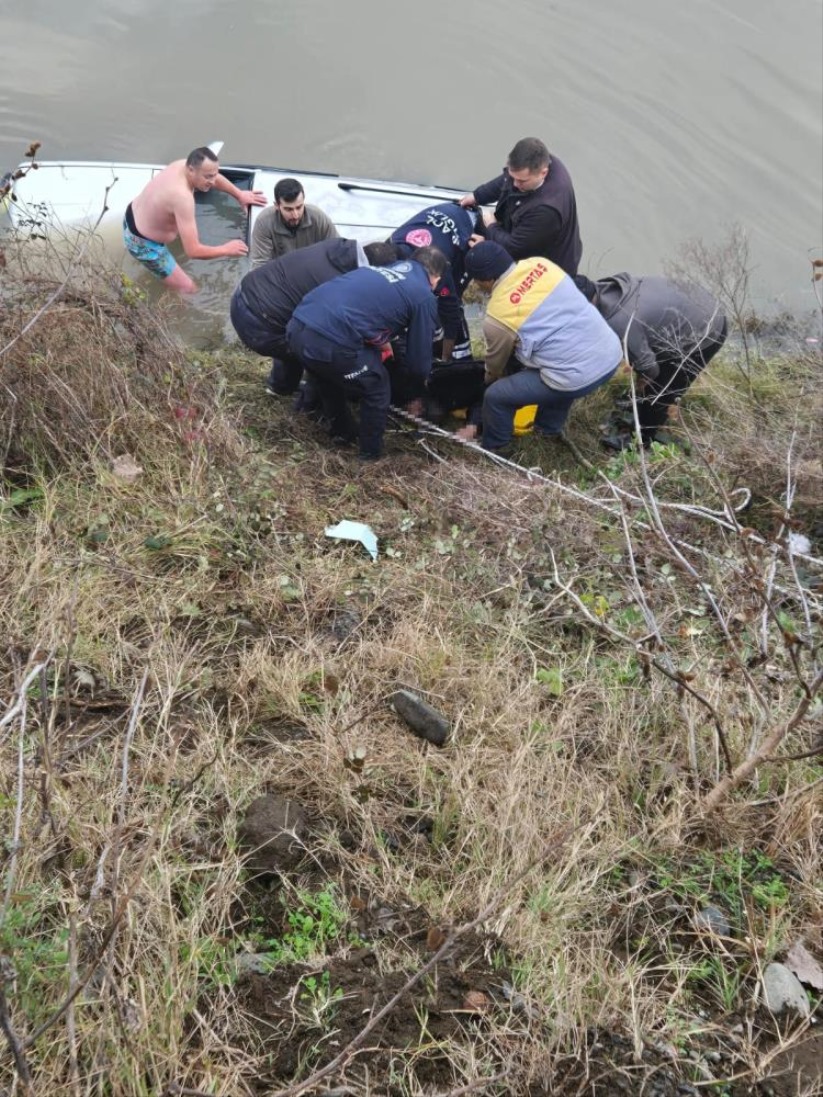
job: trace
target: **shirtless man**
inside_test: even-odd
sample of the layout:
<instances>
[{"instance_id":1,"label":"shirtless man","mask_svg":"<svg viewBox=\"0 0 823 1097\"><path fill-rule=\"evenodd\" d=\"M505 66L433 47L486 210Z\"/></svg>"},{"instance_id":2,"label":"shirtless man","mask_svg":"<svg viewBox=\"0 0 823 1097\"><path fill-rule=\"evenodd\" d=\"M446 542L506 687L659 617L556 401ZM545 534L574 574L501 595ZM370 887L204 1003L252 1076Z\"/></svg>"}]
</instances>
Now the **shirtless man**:
<instances>
[{"instance_id":1,"label":"shirtless man","mask_svg":"<svg viewBox=\"0 0 823 1097\"><path fill-rule=\"evenodd\" d=\"M176 263L167 246L179 236L186 255L191 258L204 259L247 255L248 247L240 240L232 240L218 247L200 244L195 217L194 191L208 192L212 188L228 193L246 210L253 205L266 205L267 199L261 191L242 191L219 173L218 158L208 147L201 147L192 151L186 160L175 161L157 174L126 209L123 227L124 242L130 254L169 286L183 293L196 293L197 285Z\"/></svg>"}]
</instances>

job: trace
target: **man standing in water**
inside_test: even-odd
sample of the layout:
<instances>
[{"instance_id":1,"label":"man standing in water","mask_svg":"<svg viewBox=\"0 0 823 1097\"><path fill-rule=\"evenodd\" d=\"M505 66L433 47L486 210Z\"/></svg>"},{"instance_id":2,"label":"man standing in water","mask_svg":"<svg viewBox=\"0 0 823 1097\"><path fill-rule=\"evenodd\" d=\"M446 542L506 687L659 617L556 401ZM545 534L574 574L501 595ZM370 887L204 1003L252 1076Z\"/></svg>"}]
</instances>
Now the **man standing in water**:
<instances>
[{"instance_id":1,"label":"man standing in water","mask_svg":"<svg viewBox=\"0 0 823 1097\"><path fill-rule=\"evenodd\" d=\"M220 174L217 155L207 147L199 147L191 152L186 160L175 161L156 174L126 209L123 227L124 244L131 255L170 287L182 293L194 293L197 289L196 283L177 265L167 246L179 236L184 251L189 258L204 259L241 256L248 254L247 244L240 240L232 240L220 246L209 246L200 242L196 225L194 191L207 192L213 188L229 194L246 210L253 205L265 205L267 200L261 191L242 191Z\"/></svg>"}]
</instances>

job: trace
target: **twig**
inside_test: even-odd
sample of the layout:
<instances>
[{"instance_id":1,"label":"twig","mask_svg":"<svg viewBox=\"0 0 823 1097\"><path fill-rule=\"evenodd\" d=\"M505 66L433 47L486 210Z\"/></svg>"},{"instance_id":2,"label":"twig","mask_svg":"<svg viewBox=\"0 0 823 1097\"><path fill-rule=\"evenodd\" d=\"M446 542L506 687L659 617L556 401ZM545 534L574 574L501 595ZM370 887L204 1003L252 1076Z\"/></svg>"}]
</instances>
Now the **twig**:
<instances>
[{"instance_id":1,"label":"twig","mask_svg":"<svg viewBox=\"0 0 823 1097\"><path fill-rule=\"evenodd\" d=\"M117 181L116 177L106 188L103 200L103 207L94 224L90 229L82 245L71 259L66 267L63 280L44 303L10 342L0 349L0 359L6 354L24 337L66 290L70 276L73 270L84 256L103 218L108 211L108 197L110 191Z\"/></svg>"},{"instance_id":2,"label":"twig","mask_svg":"<svg viewBox=\"0 0 823 1097\"><path fill-rule=\"evenodd\" d=\"M784 724L776 728L767 736L758 752L751 756L725 776L704 798L703 806L706 811L713 811L726 799L728 795L746 779L759 765L767 761L781 741L795 729L803 720L814 698L823 685L823 669L810 684L807 693L802 697L790 719Z\"/></svg>"},{"instance_id":3,"label":"twig","mask_svg":"<svg viewBox=\"0 0 823 1097\"><path fill-rule=\"evenodd\" d=\"M31 1093L32 1080L30 1071L25 1054L24 1044L17 1035L11 1022L5 990L6 984L14 981L16 974L10 961L5 957L0 957L0 1027L10 1048L17 1072L26 1094Z\"/></svg>"},{"instance_id":4,"label":"twig","mask_svg":"<svg viewBox=\"0 0 823 1097\"><path fill-rule=\"evenodd\" d=\"M51 654L45 661L38 663L29 671L19 689L16 700L12 703L0 721L0 731L13 721L20 713L26 702L26 695L28 690L35 678L37 678L43 668L49 664Z\"/></svg>"},{"instance_id":5,"label":"twig","mask_svg":"<svg viewBox=\"0 0 823 1097\"><path fill-rule=\"evenodd\" d=\"M330 1062L303 1081L272 1093L269 1097L296 1097L345 1065L347 1061L385 1017L392 1011L402 998L442 960L447 956L457 941L481 925L511 894L513 887L530 872L563 846L577 827L570 826L554 834L544 845L541 850L504 888L500 889L482 911L475 918L451 931L443 943L426 963L415 971L381 1009L373 1015L361 1030Z\"/></svg>"},{"instance_id":6,"label":"twig","mask_svg":"<svg viewBox=\"0 0 823 1097\"><path fill-rule=\"evenodd\" d=\"M5 924L12 893L14 889L22 823L22 817L24 793L24 747L27 709L25 692L23 690L20 715L20 726L18 742L18 770L17 793L14 822L6 887L2 911L0 915L0 926Z\"/></svg>"},{"instance_id":7,"label":"twig","mask_svg":"<svg viewBox=\"0 0 823 1097\"><path fill-rule=\"evenodd\" d=\"M725 732L716 709L706 697L688 683L681 673L668 667L663 661L642 649L639 642L609 625L592 614L572 588L561 580L554 553L550 550L554 572L554 582L575 604L587 620L605 634L629 646L635 651L642 662L653 666L680 688L692 696L707 709L710 715L723 751L728 773L733 772L733 762Z\"/></svg>"}]
</instances>

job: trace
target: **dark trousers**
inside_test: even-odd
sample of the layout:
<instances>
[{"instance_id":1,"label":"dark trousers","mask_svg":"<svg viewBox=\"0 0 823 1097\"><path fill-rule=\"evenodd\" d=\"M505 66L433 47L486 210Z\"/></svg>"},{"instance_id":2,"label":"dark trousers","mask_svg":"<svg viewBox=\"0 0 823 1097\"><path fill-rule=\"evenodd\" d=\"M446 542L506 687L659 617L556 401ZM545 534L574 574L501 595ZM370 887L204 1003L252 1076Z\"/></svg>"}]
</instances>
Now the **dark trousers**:
<instances>
[{"instance_id":1,"label":"dark trousers","mask_svg":"<svg viewBox=\"0 0 823 1097\"><path fill-rule=\"evenodd\" d=\"M314 382L323 405L324 414L330 419L332 435L353 439L356 435L354 422L347 401L351 399L358 399L360 410L359 443L361 456L375 457L380 455L390 400L390 384L388 372L382 363L380 351L376 347L341 348L322 335L305 326L300 320L292 319L286 329L290 352L297 357Z\"/></svg>"},{"instance_id":2,"label":"dark trousers","mask_svg":"<svg viewBox=\"0 0 823 1097\"><path fill-rule=\"evenodd\" d=\"M643 440L653 440L656 432L666 421L669 408L682 397L694 380L721 348L726 340L727 330L725 323L718 339L704 341L687 354L674 352L658 356L659 376L654 380L645 381L643 394L638 400L638 417Z\"/></svg>"},{"instance_id":3,"label":"dark trousers","mask_svg":"<svg viewBox=\"0 0 823 1097\"><path fill-rule=\"evenodd\" d=\"M261 318L250 308L239 285L232 297L230 305L230 318L237 334L246 347L256 353L273 359L268 384L273 390L282 395L292 394L298 388L303 367L289 352L285 329L279 324Z\"/></svg>"}]
</instances>

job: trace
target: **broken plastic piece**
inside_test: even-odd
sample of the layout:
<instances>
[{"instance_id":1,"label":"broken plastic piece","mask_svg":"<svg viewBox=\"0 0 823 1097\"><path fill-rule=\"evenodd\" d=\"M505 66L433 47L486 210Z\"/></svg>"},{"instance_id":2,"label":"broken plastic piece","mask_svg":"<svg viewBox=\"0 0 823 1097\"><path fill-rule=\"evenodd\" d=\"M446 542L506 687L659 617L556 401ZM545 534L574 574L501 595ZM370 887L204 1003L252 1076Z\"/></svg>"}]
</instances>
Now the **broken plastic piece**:
<instances>
[{"instance_id":1,"label":"broken plastic piece","mask_svg":"<svg viewBox=\"0 0 823 1097\"><path fill-rule=\"evenodd\" d=\"M358 541L364 546L373 560L377 560L378 552L378 543L377 538L372 529L366 524L349 520L342 520L335 526L325 528L325 536L341 539Z\"/></svg>"}]
</instances>

